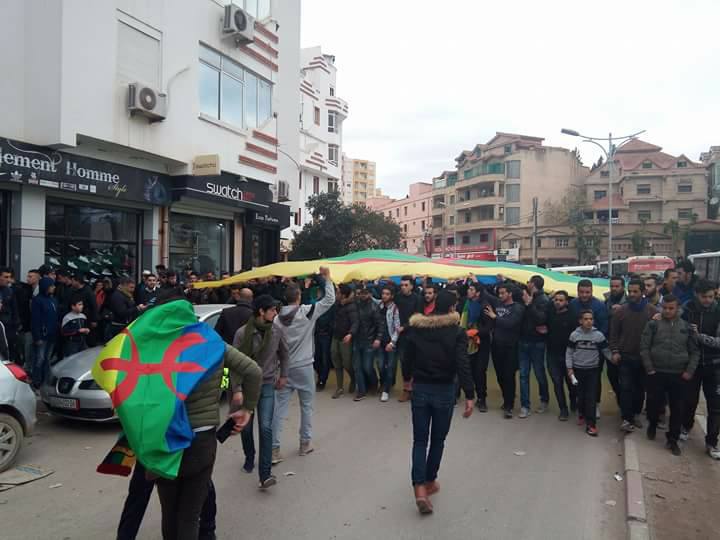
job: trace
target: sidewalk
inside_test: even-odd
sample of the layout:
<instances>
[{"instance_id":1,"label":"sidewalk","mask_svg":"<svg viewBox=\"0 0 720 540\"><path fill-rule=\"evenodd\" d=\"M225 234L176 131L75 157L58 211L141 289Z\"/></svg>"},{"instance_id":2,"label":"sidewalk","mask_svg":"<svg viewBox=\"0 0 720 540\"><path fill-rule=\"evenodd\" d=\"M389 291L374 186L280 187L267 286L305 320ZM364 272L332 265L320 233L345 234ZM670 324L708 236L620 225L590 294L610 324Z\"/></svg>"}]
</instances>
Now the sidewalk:
<instances>
[{"instance_id":1,"label":"sidewalk","mask_svg":"<svg viewBox=\"0 0 720 540\"><path fill-rule=\"evenodd\" d=\"M705 426L704 417L699 416L689 441L681 444L684 454L680 457L674 457L664 448L665 432L659 431L655 441L648 441L643 430L639 430L628 437L632 439L636 448L644 498L644 505L650 536L653 540L676 540L680 538L709 539L720 539L720 521L717 514L717 502L720 498L720 462L713 461L705 454L704 433Z\"/></svg>"}]
</instances>

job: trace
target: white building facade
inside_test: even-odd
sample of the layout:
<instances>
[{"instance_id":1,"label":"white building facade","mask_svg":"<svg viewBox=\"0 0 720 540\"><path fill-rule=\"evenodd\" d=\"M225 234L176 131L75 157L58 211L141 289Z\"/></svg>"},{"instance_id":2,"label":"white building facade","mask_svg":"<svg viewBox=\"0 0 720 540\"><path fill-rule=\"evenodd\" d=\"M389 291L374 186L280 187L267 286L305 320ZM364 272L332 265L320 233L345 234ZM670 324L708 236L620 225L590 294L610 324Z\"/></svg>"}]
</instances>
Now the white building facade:
<instances>
[{"instance_id":1,"label":"white building facade","mask_svg":"<svg viewBox=\"0 0 720 540\"><path fill-rule=\"evenodd\" d=\"M320 47L301 49L300 113L299 164L301 171L297 184L299 193L297 200L300 204L293 207L293 227L296 231L311 219L305 204L312 195L340 190L342 182L342 145L343 123L349 113L348 103L338 96L336 80L337 72L334 56L323 53Z\"/></svg>"},{"instance_id":2,"label":"white building facade","mask_svg":"<svg viewBox=\"0 0 720 540\"><path fill-rule=\"evenodd\" d=\"M0 42L6 52L0 60L4 73L14 73L0 87L0 261L22 273L45 262L98 274L109 266L131 275L160 263L178 271L190 268L199 272L237 271L278 260L281 230L290 225L289 201L298 201L297 166L282 155L299 156L298 133L300 70L300 0L236 0L226 16L227 0L138 0L76 1L7 0L0 23Z\"/></svg>"}]
</instances>

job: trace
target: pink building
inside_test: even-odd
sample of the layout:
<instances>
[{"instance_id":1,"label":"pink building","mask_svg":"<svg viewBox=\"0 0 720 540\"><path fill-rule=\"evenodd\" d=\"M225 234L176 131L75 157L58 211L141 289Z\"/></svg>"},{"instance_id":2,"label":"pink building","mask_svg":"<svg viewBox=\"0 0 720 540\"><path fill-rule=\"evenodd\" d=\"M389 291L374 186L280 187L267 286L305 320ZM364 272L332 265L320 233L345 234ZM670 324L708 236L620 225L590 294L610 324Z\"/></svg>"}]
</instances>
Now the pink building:
<instances>
[{"instance_id":1,"label":"pink building","mask_svg":"<svg viewBox=\"0 0 720 540\"><path fill-rule=\"evenodd\" d=\"M425 238L432 224L431 206L432 200L432 184L423 182L417 182L410 185L408 195L402 199L393 199L387 196L371 197L367 199L366 206L372 210L392 218L403 229L403 247L408 253L426 255L425 244Z\"/></svg>"}]
</instances>

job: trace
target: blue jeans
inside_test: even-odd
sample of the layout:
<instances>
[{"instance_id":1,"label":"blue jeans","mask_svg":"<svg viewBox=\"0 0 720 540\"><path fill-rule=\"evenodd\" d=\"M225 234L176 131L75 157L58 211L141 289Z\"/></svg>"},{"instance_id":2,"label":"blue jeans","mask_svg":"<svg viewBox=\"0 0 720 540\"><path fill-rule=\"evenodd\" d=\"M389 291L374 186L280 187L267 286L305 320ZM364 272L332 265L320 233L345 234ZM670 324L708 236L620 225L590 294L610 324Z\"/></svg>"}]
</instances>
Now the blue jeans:
<instances>
[{"instance_id":1,"label":"blue jeans","mask_svg":"<svg viewBox=\"0 0 720 540\"><path fill-rule=\"evenodd\" d=\"M33 351L34 359L32 373L32 380L35 387L41 386L48 374L50 363L49 364L50 357L55 347L55 341L44 340L46 341L37 341L33 343Z\"/></svg>"},{"instance_id":2,"label":"blue jeans","mask_svg":"<svg viewBox=\"0 0 720 540\"><path fill-rule=\"evenodd\" d=\"M354 348L353 365L358 394L363 395L367 394L369 388L377 388L377 379L374 366L374 358L376 351L373 349L371 344L357 343Z\"/></svg>"},{"instance_id":3,"label":"blue jeans","mask_svg":"<svg viewBox=\"0 0 720 540\"><path fill-rule=\"evenodd\" d=\"M549 401L549 390L545 366L545 342L530 342L521 340L519 346L520 391L521 395L521 406L530 409L530 373L531 365L538 382L541 402L547 404Z\"/></svg>"},{"instance_id":4,"label":"blue jeans","mask_svg":"<svg viewBox=\"0 0 720 540\"><path fill-rule=\"evenodd\" d=\"M273 432L272 427L274 412L275 392L274 383L262 384L260 397L258 401L257 408L259 444L259 478L261 482L271 476L272 446Z\"/></svg>"},{"instance_id":5,"label":"blue jeans","mask_svg":"<svg viewBox=\"0 0 720 540\"><path fill-rule=\"evenodd\" d=\"M412 468L411 477L413 486L436 480L443 453L445 440L449 431L455 403L455 384L427 384L415 383L413 387L412 402L413 445L412 454ZM430 446L428 453L428 441Z\"/></svg>"},{"instance_id":6,"label":"blue jeans","mask_svg":"<svg viewBox=\"0 0 720 540\"><path fill-rule=\"evenodd\" d=\"M382 346L376 357L378 372L380 373L381 383L385 392L389 393L395 385L396 380L397 362L397 355L395 351L387 352Z\"/></svg>"},{"instance_id":7,"label":"blue jeans","mask_svg":"<svg viewBox=\"0 0 720 540\"><path fill-rule=\"evenodd\" d=\"M293 391L297 391L300 404L301 419L299 431L300 442L309 442L312 438L312 421L315 390L315 379L313 366L311 363L302 367L290 368L288 376L288 384L281 390L277 390L275 396L273 417L271 422L272 428L272 448L280 448L280 438L282 427L288 413L289 401Z\"/></svg>"}]
</instances>

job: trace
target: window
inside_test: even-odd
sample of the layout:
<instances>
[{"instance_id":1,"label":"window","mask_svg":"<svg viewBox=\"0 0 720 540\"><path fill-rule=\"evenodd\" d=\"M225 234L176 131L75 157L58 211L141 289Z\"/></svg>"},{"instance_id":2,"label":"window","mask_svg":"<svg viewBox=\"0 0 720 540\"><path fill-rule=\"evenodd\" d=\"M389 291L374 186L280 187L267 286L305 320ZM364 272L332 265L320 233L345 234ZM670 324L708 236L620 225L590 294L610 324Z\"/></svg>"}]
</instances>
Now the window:
<instances>
[{"instance_id":1,"label":"window","mask_svg":"<svg viewBox=\"0 0 720 540\"><path fill-rule=\"evenodd\" d=\"M610 176L610 172L607 170L603 170L605 171L601 171L601 177L608 178Z\"/></svg>"},{"instance_id":2,"label":"window","mask_svg":"<svg viewBox=\"0 0 720 540\"><path fill-rule=\"evenodd\" d=\"M558 248L565 248L569 247L569 239L567 238L556 238L555 241L555 247Z\"/></svg>"},{"instance_id":3,"label":"window","mask_svg":"<svg viewBox=\"0 0 720 540\"><path fill-rule=\"evenodd\" d=\"M408 208L409 207L405 206L403 212L405 217L407 217L408 213Z\"/></svg>"},{"instance_id":4,"label":"window","mask_svg":"<svg viewBox=\"0 0 720 540\"><path fill-rule=\"evenodd\" d=\"M541 246L542 248L541 242L541 238L536 238L536 247L540 248Z\"/></svg>"},{"instance_id":5,"label":"window","mask_svg":"<svg viewBox=\"0 0 720 540\"><path fill-rule=\"evenodd\" d=\"M302 209L298 209L298 211L294 213L294 222L296 226L300 226L301 224L301 215Z\"/></svg>"},{"instance_id":6,"label":"window","mask_svg":"<svg viewBox=\"0 0 720 540\"><path fill-rule=\"evenodd\" d=\"M692 219L693 214L692 209L678 209L678 219Z\"/></svg>"},{"instance_id":7,"label":"window","mask_svg":"<svg viewBox=\"0 0 720 540\"><path fill-rule=\"evenodd\" d=\"M427 221L423 220L421 222L421 228L424 232L425 228L426 222Z\"/></svg>"},{"instance_id":8,"label":"window","mask_svg":"<svg viewBox=\"0 0 720 540\"><path fill-rule=\"evenodd\" d=\"M489 240L489 234L487 233L481 233L479 236L479 242L483 244L487 243Z\"/></svg>"},{"instance_id":9,"label":"window","mask_svg":"<svg viewBox=\"0 0 720 540\"><path fill-rule=\"evenodd\" d=\"M455 242L453 237L448 237L447 240L447 245L450 246L454 246Z\"/></svg>"},{"instance_id":10,"label":"window","mask_svg":"<svg viewBox=\"0 0 720 540\"><path fill-rule=\"evenodd\" d=\"M520 184L508 184L506 187L506 202L511 203L516 203L520 202Z\"/></svg>"},{"instance_id":11,"label":"window","mask_svg":"<svg viewBox=\"0 0 720 540\"><path fill-rule=\"evenodd\" d=\"M335 88L331 86L329 88L329 95L331 96L335 96Z\"/></svg>"},{"instance_id":12,"label":"window","mask_svg":"<svg viewBox=\"0 0 720 540\"><path fill-rule=\"evenodd\" d=\"M320 190L320 179L318 176L314 176L313 179L313 194L319 194Z\"/></svg>"},{"instance_id":13,"label":"window","mask_svg":"<svg viewBox=\"0 0 720 540\"><path fill-rule=\"evenodd\" d=\"M367 169L367 163L365 162L361 162L360 164L360 168L365 169Z\"/></svg>"},{"instance_id":14,"label":"window","mask_svg":"<svg viewBox=\"0 0 720 540\"><path fill-rule=\"evenodd\" d=\"M512 145L510 144L504 146L504 152L505 154L509 154L512 153Z\"/></svg>"},{"instance_id":15,"label":"window","mask_svg":"<svg viewBox=\"0 0 720 540\"><path fill-rule=\"evenodd\" d=\"M642 163L642 168L645 169L650 169L654 166L653 165L651 161L646 161Z\"/></svg>"},{"instance_id":16,"label":"window","mask_svg":"<svg viewBox=\"0 0 720 540\"><path fill-rule=\"evenodd\" d=\"M160 87L161 71L161 49L160 34L147 27L146 32L129 25L122 21L118 21L117 64L117 70L120 77L128 82L141 81L156 88Z\"/></svg>"},{"instance_id":17,"label":"window","mask_svg":"<svg viewBox=\"0 0 720 540\"><path fill-rule=\"evenodd\" d=\"M501 162L497 163L488 163L483 165L483 174L503 174L505 171L505 164Z\"/></svg>"},{"instance_id":18,"label":"window","mask_svg":"<svg viewBox=\"0 0 720 540\"><path fill-rule=\"evenodd\" d=\"M404 224L403 227L403 232L406 233L408 232L408 228L407 224Z\"/></svg>"},{"instance_id":19,"label":"window","mask_svg":"<svg viewBox=\"0 0 720 540\"><path fill-rule=\"evenodd\" d=\"M400 210L398 207L396 210L396 217L399 217L400 215Z\"/></svg>"},{"instance_id":20,"label":"window","mask_svg":"<svg viewBox=\"0 0 720 540\"><path fill-rule=\"evenodd\" d=\"M450 195L450 205L454 205L455 203L455 195Z\"/></svg>"},{"instance_id":21,"label":"window","mask_svg":"<svg viewBox=\"0 0 720 540\"><path fill-rule=\"evenodd\" d=\"M318 107L314 107L314 121L315 125L320 125L320 110Z\"/></svg>"},{"instance_id":22,"label":"window","mask_svg":"<svg viewBox=\"0 0 720 540\"><path fill-rule=\"evenodd\" d=\"M332 144L328 144L328 160L331 164L336 165L338 164L339 154L339 149L338 145Z\"/></svg>"},{"instance_id":23,"label":"window","mask_svg":"<svg viewBox=\"0 0 720 540\"><path fill-rule=\"evenodd\" d=\"M272 85L244 68L239 64L207 47L201 45L200 50L199 83L199 96L200 112L206 116L220 120L241 128L253 128L263 124L272 117Z\"/></svg>"},{"instance_id":24,"label":"window","mask_svg":"<svg viewBox=\"0 0 720 540\"><path fill-rule=\"evenodd\" d=\"M506 207L505 212L506 225L518 225L520 222L520 207Z\"/></svg>"},{"instance_id":25,"label":"window","mask_svg":"<svg viewBox=\"0 0 720 540\"><path fill-rule=\"evenodd\" d=\"M518 241L517 239L513 239L508 241L508 248L511 249L516 249L520 246L518 246Z\"/></svg>"},{"instance_id":26,"label":"window","mask_svg":"<svg viewBox=\"0 0 720 540\"><path fill-rule=\"evenodd\" d=\"M677 163L677 167L680 168L687 168L687 161L678 161Z\"/></svg>"},{"instance_id":27,"label":"window","mask_svg":"<svg viewBox=\"0 0 720 540\"><path fill-rule=\"evenodd\" d=\"M439 238L435 238L434 241L434 246L437 247L441 247L442 241L443 240Z\"/></svg>"},{"instance_id":28,"label":"window","mask_svg":"<svg viewBox=\"0 0 720 540\"><path fill-rule=\"evenodd\" d=\"M456 216L452 215L450 216L449 217L449 225L454 225L455 223L455 217Z\"/></svg>"},{"instance_id":29,"label":"window","mask_svg":"<svg viewBox=\"0 0 720 540\"><path fill-rule=\"evenodd\" d=\"M692 190L693 187L691 183L683 183L677 185L677 193L692 193L693 189Z\"/></svg>"},{"instance_id":30,"label":"window","mask_svg":"<svg viewBox=\"0 0 720 540\"><path fill-rule=\"evenodd\" d=\"M464 213L465 219L465 223L470 223L471 221L471 211L470 213L469 211Z\"/></svg>"},{"instance_id":31,"label":"window","mask_svg":"<svg viewBox=\"0 0 720 540\"><path fill-rule=\"evenodd\" d=\"M333 133L334 133L338 132L337 119L337 113L334 111L329 111L328 114L328 132Z\"/></svg>"},{"instance_id":32,"label":"window","mask_svg":"<svg viewBox=\"0 0 720 540\"><path fill-rule=\"evenodd\" d=\"M520 179L520 161L518 160L506 161L506 177L510 179Z\"/></svg>"},{"instance_id":33,"label":"window","mask_svg":"<svg viewBox=\"0 0 720 540\"><path fill-rule=\"evenodd\" d=\"M462 244L466 245L470 244L470 236L468 235L463 235L462 238Z\"/></svg>"},{"instance_id":34,"label":"window","mask_svg":"<svg viewBox=\"0 0 720 540\"><path fill-rule=\"evenodd\" d=\"M425 212L426 208L426 202L422 202L421 205L421 211L424 212Z\"/></svg>"},{"instance_id":35,"label":"window","mask_svg":"<svg viewBox=\"0 0 720 540\"><path fill-rule=\"evenodd\" d=\"M594 200L599 200L605 198L607 195L607 191L605 190L595 190L594 193Z\"/></svg>"},{"instance_id":36,"label":"window","mask_svg":"<svg viewBox=\"0 0 720 540\"><path fill-rule=\"evenodd\" d=\"M648 210L642 210L637 212L639 213L637 214L639 223L640 222L647 221L647 222L651 221L652 216L652 212Z\"/></svg>"},{"instance_id":37,"label":"window","mask_svg":"<svg viewBox=\"0 0 720 540\"><path fill-rule=\"evenodd\" d=\"M242 7L249 13L249 14L258 19L264 19L270 16L270 0L234 0L231 2ZM231 0L225 0L224 4L230 4Z\"/></svg>"},{"instance_id":38,"label":"window","mask_svg":"<svg viewBox=\"0 0 720 540\"><path fill-rule=\"evenodd\" d=\"M648 184L638 184L637 187L637 195L646 195L651 194L651 186Z\"/></svg>"}]
</instances>

